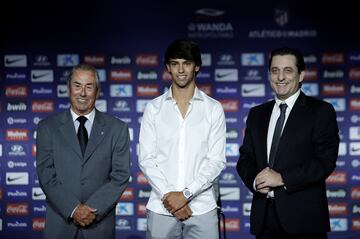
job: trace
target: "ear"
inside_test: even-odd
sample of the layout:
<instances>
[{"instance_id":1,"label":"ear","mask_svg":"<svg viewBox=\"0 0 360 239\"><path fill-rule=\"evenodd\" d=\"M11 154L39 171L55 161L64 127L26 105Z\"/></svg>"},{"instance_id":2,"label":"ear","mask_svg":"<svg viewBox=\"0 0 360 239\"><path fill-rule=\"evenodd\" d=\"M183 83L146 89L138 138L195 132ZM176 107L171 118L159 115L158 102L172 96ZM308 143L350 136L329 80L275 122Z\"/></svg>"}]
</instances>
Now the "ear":
<instances>
[{"instance_id":1,"label":"ear","mask_svg":"<svg viewBox=\"0 0 360 239\"><path fill-rule=\"evenodd\" d=\"M305 75L305 71L302 71L300 74L299 78L299 82L302 82L304 79Z\"/></svg>"},{"instance_id":2,"label":"ear","mask_svg":"<svg viewBox=\"0 0 360 239\"><path fill-rule=\"evenodd\" d=\"M96 99L98 99L100 95L101 89L102 88L97 88Z\"/></svg>"},{"instance_id":3,"label":"ear","mask_svg":"<svg viewBox=\"0 0 360 239\"><path fill-rule=\"evenodd\" d=\"M170 66L169 64L166 64L167 71L170 73L171 73Z\"/></svg>"},{"instance_id":4,"label":"ear","mask_svg":"<svg viewBox=\"0 0 360 239\"><path fill-rule=\"evenodd\" d=\"M195 72L198 72L200 70L200 66L195 66Z\"/></svg>"}]
</instances>

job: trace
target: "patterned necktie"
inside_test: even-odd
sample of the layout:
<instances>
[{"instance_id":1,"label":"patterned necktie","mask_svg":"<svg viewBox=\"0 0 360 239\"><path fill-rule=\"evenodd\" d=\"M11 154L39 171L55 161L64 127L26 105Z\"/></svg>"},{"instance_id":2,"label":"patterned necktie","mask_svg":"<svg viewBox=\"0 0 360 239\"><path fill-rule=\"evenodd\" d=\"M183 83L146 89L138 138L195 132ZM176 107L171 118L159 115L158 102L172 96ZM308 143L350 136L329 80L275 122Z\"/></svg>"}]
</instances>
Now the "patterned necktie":
<instances>
[{"instance_id":1,"label":"patterned necktie","mask_svg":"<svg viewBox=\"0 0 360 239\"><path fill-rule=\"evenodd\" d=\"M87 131L85 127L85 123L87 119L85 116L81 116L77 118L77 119L80 123L77 134L81 149L82 153L83 156L84 154L88 140L88 135Z\"/></svg>"},{"instance_id":2,"label":"patterned necktie","mask_svg":"<svg viewBox=\"0 0 360 239\"><path fill-rule=\"evenodd\" d=\"M280 104L280 110L281 112L279 117L277 120L276 124L272 141L269 159L269 166L272 168L274 164L275 158L277 151L279 143L281 136L281 134L285 119L285 114L287 106L285 103L284 104Z\"/></svg>"}]
</instances>

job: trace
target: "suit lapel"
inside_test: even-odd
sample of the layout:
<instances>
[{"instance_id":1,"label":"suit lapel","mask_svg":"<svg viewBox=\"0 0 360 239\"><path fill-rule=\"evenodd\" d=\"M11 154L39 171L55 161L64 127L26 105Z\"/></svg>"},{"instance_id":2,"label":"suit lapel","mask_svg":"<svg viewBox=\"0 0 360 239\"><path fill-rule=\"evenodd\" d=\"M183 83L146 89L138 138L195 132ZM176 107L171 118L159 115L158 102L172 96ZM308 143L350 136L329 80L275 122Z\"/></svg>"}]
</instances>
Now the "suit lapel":
<instances>
[{"instance_id":1,"label":"suit lapel","mask_svg":"<svg viewBox=\"0 0 360 239\"><path fill-rule=\"evenodd\" d=\"M94 151L100 143L104 138L105 134L105 121L101 112L97 110L96 111L94 121L91 131L90 137L86 148L84 157L83 164L88 160Z\"/></svg>"},{"instance_id":2,"label":"suit lapel","mask_svg":"<svg viewBox=\"0 0 360 239\"><path fill-rule=\"evenodd\" d=\"M265 107L263 114L258 120L261 121L256 125L259 125L259 130L260 144L259 144L261 155L262 160L260 161L263 163L262 168L266 168L268 159L267 152L267 138L268 130L270 119L275 101L273 100L268 103Z\"/></svg>"},{"instance_id":3,"label":"suit lapel","mask_svg":"<svg viewBox=\"0 0 360 239\"><path fill-rule=\"evenodd\" d=\"M65 111L60 119L61 123L62 123L59 128L60 131L65 140L64 141L64 142L69 144L72 148L78 155L81 159L82 157L82 155L78 139L76 135L76 133L74 125L70 112L70 110L66 111L66 113Z\"/></svg>"},{"instance_id":4,"label":"suit lapel","mask_svg":"<svg viewBox=\"0 0 360 239\"><path fill-rule=\"evenodd\" d=\"M288 138L293 138L294 133L299 130L299 126L306 122L303 118L303 117L307 115L306 108L306 96L304 93L300 92L300 94L293 107L287 120L282 133L280 140L277 154L278 156L275 160L274 164L274 168L278 162L277 161L282 158L280 156L282 152L287 146L286 142L290 139Z\"/></svg>"}]
</instances>

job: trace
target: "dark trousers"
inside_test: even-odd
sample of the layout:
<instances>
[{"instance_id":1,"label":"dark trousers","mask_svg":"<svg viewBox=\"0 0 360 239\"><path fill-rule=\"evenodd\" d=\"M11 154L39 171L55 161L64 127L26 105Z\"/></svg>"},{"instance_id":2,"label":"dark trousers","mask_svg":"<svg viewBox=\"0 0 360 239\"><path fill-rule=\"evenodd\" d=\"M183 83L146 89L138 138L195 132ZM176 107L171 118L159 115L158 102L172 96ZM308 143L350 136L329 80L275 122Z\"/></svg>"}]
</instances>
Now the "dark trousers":
<instances>
[{"instance_id":1,"label":"dark trousers","mask_svg":"<svg viewBox=\"0 0 360 239\"><path fill-rule=\"evenodd\" d=\"M306 234L296 235L289 234L285 232L280 223L279 220L275 207L275 201L272 199L268 199L267 202L267 208L265 222L263 231L260 235L255 238L258 239L327 239L327 233Z\"/></svg>"}]
</instances>

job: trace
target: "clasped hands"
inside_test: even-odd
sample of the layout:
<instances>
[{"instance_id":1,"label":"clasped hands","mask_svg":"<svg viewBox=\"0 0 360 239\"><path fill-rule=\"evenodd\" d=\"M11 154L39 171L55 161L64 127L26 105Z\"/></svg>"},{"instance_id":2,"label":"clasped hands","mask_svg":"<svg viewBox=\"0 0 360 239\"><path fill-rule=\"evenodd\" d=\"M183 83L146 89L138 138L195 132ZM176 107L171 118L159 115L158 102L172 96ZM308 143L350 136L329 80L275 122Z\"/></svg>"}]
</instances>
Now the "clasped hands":
<instances>
[{"instance_id":1,"label":"clasped hands","mask_svg":"<svg viewBox=\"0 0 360 239\"><path fill-rule=\"evenodd\" d=\"M277 187L285 185L284 184L281 174L272 169L268 167L266 167L260 172L259 172L255 178L255 186L257 191L263 194L267 194L272 188Z\"/></svg>"},{"instance_id":2,"label":"clasped hands","mask_svg":"<svg viewBox=\"0 0 360 239\"><path fill-rule=\"evenodd\" d=\"M83 204L79 204L75 210L73 214L73 222L77 225L79 225L83 227L89 226L95 220L96 216L97 209L91 208L90 206Z\"/></svg>"},{"instance_id":3,"label":"clasped hands","mask_svg":"<svg viewBox=\"0 0 360 239\"><path fill-rule=\"evenodd\" d=\"M166 193L162 199L163 204L166 209L177 218L177 219L182 221L187 219L192 215L192 211L188 204L189 201L187 200L181 191L174 191L172 192Z\"/></svg>"}]
</instances>

